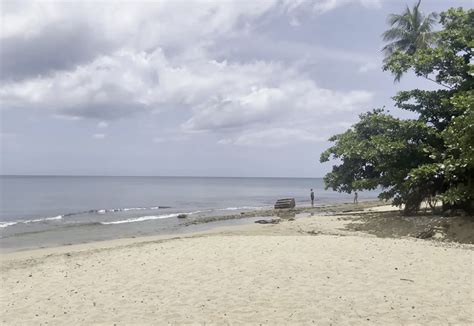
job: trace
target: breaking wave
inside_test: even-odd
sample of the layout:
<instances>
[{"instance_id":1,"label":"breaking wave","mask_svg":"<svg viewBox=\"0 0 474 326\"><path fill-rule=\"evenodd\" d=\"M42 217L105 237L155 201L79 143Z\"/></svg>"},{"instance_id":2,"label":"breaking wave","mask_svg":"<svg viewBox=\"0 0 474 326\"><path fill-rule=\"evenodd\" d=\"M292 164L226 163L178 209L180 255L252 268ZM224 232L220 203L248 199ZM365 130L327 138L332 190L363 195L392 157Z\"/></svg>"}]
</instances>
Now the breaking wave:
<instances>
[{"instance_id":1,"label":"breaking wave","mask_svg":"<svg viewBox=\"0 0 474 326\"><path fill-rule=\"evenodd\" d=\"M10 226L18 224L23 224L38 223L50 221L55 220L59 220L63 218L65 216L61 215L57 215L59 216L41 218L29 220L9 221L4 222L0 222L0 228L4 228Z\"/></svg>"},{"instance_id":2,"label":"breaking wave","mask_svg":"<svg viewBox=\"0 0 474 326\"><path fill-rule=\"evenodd\" d=\"M49 221L58 220L68 217L85 214L101 214L119 212L133 211L148 210L154 210L171 208L168 206L154 206L150 207L137 207L123 208L101 209L96 209L84 211L74 212L64 214L52 217L43 217L34 219L26 220L4 221L0 221L0 228L4 228L15 225L19 224L23 224L40 223Z\"/></svg>"},{"instance_id":3,"label":"breaking wave","mask_svg":"<svg viewBox=\"0 0 474 326\"><path fill-rule=\"evenodd\" d=\"M84 214L95 214L102 215L108 213L133 211L152 210L156 210L170 208L169 206L154 206L152 207L136 207L124 208L104 209L100 209L69 213L52 217L47 217L28 220L4 221L0 222L0 228L5 228L19 224L42 223L50 221L59 220L68 217ZM232 207L202 210L187 212L183 212L158 215L149 215L129 218L121 220L113 221L96 222L97 224L106 225L112 225L130 223L169 218L176 217L181 214L191 215L201 213L206 213L222 211L233 211L242 210L261 209L262 207L241 206L243 207Z\"/></svg>"},{"instance_id":4,"label":"breaking wave","mask_svg":"<svg viewBox=\"0 0 474 326\"><path fill-rule=\"evenodd\" d=\"M180 214L168 214L164 215L159 215L153 216L155 215L149 216L144 216L135 218L131 218L123 220L114 221L106 222L100 222L100 224L105 225L123 224L126 223L141 222L150 220L163 219L172 217L176 217Z\"/></svg>"}]
</instances>

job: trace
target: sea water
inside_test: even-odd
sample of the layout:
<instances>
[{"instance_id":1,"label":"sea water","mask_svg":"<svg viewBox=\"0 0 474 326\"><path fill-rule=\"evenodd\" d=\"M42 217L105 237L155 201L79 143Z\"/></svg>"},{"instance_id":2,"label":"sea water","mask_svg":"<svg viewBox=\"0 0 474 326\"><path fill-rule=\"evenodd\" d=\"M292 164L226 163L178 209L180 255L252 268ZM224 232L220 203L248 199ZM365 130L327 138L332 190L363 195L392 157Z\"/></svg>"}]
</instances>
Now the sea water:
<instances>
[{"instance_id":1,"label":"sea water","mask_svg":"<svg viewBox=\"0 0 474 326\"><path fill-rule=\"evenodd\" d=\"M251 210L270 208L278 198L292 197L296 199L297 206L309 205L309 189L313 188L316 197L315 204L320 205L351 201L353 196L324 189L323 179L319 178L238 178L216 177L140 177L91 176L0 176L0 244L3 249L7 247L33 247L45 244L60 244L91 241L126 236L162 233L175 229L182 223L176 216L183 213L196 218L235 213ZM376 198L378 192L369 192L358 195L360 200Z\"/></svg>"}]
</instances>

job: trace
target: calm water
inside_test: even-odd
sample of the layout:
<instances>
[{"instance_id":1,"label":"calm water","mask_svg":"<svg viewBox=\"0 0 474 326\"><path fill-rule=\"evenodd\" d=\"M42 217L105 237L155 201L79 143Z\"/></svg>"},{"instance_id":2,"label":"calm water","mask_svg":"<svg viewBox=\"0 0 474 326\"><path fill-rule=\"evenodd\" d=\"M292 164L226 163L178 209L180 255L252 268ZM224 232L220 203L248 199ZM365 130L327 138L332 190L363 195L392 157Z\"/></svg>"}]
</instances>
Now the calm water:
<instances>
[{"instance_id":1,"label":"calm water","mask_svg":"<svg viewBox=\"0 0 474 326\"><path fill-rule=\"evenodd\" d=\"M2 247L24 245L30 246L42 244L46 240L61 243L82 234L79 240L84 241L133 235L155 233L179 226L177 214L186 213L196 217L214 215L221 215L259 208L270 208L278 198L294 197L298 205L309 205L309 188L314 188L317 204L351 201L352 196L324 190L322 179L298 178L246 178L172 177L90 177L48 176L0 176L0 233ZM377 192L360 194L359 199L369 199L376 198Z\"/></svg>"}]
</instances>

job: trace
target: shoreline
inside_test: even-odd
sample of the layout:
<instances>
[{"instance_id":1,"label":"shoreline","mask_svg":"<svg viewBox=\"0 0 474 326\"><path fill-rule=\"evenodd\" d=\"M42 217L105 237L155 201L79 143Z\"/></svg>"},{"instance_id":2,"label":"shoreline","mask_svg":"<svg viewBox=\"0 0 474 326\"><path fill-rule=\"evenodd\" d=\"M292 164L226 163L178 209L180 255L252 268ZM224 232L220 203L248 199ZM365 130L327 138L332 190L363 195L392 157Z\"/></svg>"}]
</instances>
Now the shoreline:
<instances>
[{"instance_id":1,"label":"shoreline","mask_svg":"<svg viewBox=\"0 0 474 326\"><path fill-rule=\"evenodd\" d=\"M85 250L98 247L110 248L119 245L126 245L151 241L163 241L186 238L201 235L208 235L228 230L238 230L255 227L255 222L260 219L276 219L282 221L289 221L316 216L330 216L345 221L344 230L358 234L370 235L385 238L418 238L429 230L434 231L431 237L440 241L463 244L474 244L474 220L467 217L451 217L447 218L424 215L405 217L399 215L400 209L378 200L367 200L356 204L347 202L317 206L303 206L292 209L277 210L273 209L255 210L232 214L194 218L186 218L184 224L170 232L144 234L137 234L129 236L62 244L53 244L28 247L0 248L0 257L27 256L31 253L40 254L44 252L67 252L73 250ZM451 220L451 225L446 225L446 219ZM412 223L417 229L412 226L407 227L406 223ZM451 228L448 232L442 228Z\"/></svg>"},{"instance_id":2,"label":"shoreline","mask_svg":"<svg viewBox=\"0 0 474 326\"><path fill-rule=\"evenodd\" d=\"M233 213L214 215L203 214L198 216L190 215L186 218L180 219L176 217L118 225L104 225L100 223L74 225L42 230L9 235L7 230L3 230L0 240L0 253L4 253L72 245L125 238L135 238L145 236L170 235L177 235L203 231L222 226L254 223L255 218L274 217L282 216L286 218L293 217L303 213L326 214L345 211L353 211L386 204L378 200L366 200L356 205L351 203L338 203L322 205L313 207L307 206L302 206L289 210L277 210L270 208L247 210L237 210ZM163 227L164 222L172 225Z\"/></svg>"},{"instance_id":3,"label":"shoreline","mask_svg":"<svg viewBox=\"0 0 474 326\"><path fill-rule=\"evenodd\" d=\"M284 226L273 235L308 235L323 235L377 237L415 241L419 240L417 236L408 232L404 235L384 233L363 226L371 226L370 220L378 218L383 219L384 226L390 218L400 221L406 219L427 218L431 221L436 221L435 217L423 215L416 217L404 217L399 215L400 210L396 207L377 200L368 200L358 204L344 203L314 207L304 206L293 209L285 209L277 210L273 209L248 211L244 213L215 216L197 220L188 220L178 232L159 234L153 234L125 237L59 245L43 246L28 248L14 248L10 250L0 250L0 258L3 262L13 259L19 259L39 257L92 250L104 250L128 246L137 246L160 242L206 236L219 235L253 234L264 235L269 234L254 232L266 227ZM296 230L288 228L295 220L314 218L328 218L334 220L329 228L325 227L319 230L304 231L300 229ZM465 241L460 241L438 237L433 237L437 242L431 241L431 245L464 246L474 249L474 220L470 220L467 226L470 237ZM277 225L271 223L267 225L257 224L255 222L262 219L267 221L278 220ZM466 225L458 224L458 227L466 227ZM419 230L427 230L422 226ZM457 224L459 219L455 218ZM414 220L415 224L420 222Z\"/></svg>"},{"instance_id":4,"label":"shoreline","mask_svg":"<svg viewBox=\"0 0 474 326\"><path fill-rule=\"evenodd\" d=\"M2 294L0 301L3 313L0 321L4 324L98 324L217 323L305 324L309 323L328 324L368 323L379 324L427 323L444 324L448 323L467 324L474 322L470 308L472 304L472 261L474 245L404 237L398 238L383 237L347 227L352 224L361 224L361 216L368 214L382 214L391 208L386 206L371 210L322 214L304 212L295 219L282 217L277 224L251 224L219 227L204 231L178 235L163 235L121 239L1 254Z\"/></svg>"}]
</instances>

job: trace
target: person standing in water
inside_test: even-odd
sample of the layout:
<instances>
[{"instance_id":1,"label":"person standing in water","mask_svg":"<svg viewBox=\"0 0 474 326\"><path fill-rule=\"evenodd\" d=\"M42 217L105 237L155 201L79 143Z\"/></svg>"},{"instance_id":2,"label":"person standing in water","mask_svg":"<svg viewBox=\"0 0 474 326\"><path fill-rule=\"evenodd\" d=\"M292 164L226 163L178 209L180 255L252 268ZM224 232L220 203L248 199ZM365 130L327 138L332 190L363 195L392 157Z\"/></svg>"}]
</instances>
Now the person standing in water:
<instances>
[{"instance_id":1,"label":"person standing in water","mask_svg":"<svg viewBox=\"0 0 474 326\"><path fill-rule=\"evenodd\" d=\"M314 206L314 192L312 188L310 191L311 205L313 208Z\"/></svg>"},{"instance_id":2,"label":"person standing in water","mask_svg":"<svg viewBox=\"0 0 474 326\"><path fill-rule=\"evenodd\" d=\"M358 204L358 194L356 191L354 194L354 204Z\"/></svg>"}]
</instances>

